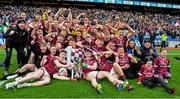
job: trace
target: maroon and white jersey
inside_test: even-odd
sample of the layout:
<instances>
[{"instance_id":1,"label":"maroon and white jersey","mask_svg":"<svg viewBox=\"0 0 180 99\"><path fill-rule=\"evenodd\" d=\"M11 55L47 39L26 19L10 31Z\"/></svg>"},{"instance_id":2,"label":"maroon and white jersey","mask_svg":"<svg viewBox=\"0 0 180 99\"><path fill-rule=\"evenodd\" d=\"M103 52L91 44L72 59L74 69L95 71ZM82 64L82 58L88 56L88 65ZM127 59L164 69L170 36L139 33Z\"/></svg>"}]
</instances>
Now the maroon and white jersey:
<instances>
[{"instance_id":1,"label":"maroon and white jersey","mask_svg":"<svg viewBox=\"0 0 180 99\"><path fill-rule=\"evenodd\" d=\"M115 37L116 45L119 46L117 45L122 45L124 49L125 47L126 49L127 36L119 36L119 38L117 37Z\"/></svg>"},{"instance_id":2,"label":"maroon and white jersey","mask_svg":"<svg viewBox=\"0 0 180 99\"><path fill-rule=\"evenodd\" d=\"M101 60L98 64L98 69L102 71L109 71L110 72L113 66L113 63L109 61L108 60L104 55L102 58L101 56Z\"/></svg>"},{"instance_id":3,"label":"maroon and white jersey","mask_svg":"<svg viewBox=\"0 0 180 99\"><path fill-rule=\"evenodd\" d=\"M147 78L152 77L154 76L156 68L154 64L153 66L142 65L140 70L139 73L139 79L137 80L142 81Z\"/></svg>"},{"instance_id":4,"label":"maroon and white jersey","mask_svg":"<svg viewBox=\"0 0 180 99\"><path fill-rule=\"evenodd\" d=\"M157 65L158 73L161 74L168 72L169 61L170 63L169 59L160 57L159 55L155 60L155 65Z\"/></svg>"},{"instance_id":5,"label":"maroon and white jersey","mask_svg":"<svg viewBox=\"0 0 180 99\"><path fill-rule=\"evenodd\" d=\"M75 49L70 46L69 45L66 49L67 53L67 57L68 63L73 64L75 63L75 58L79 58L81 62L83 60L84 56L84 49L80 48L77 48Z\"/></svg>"},{"instance_id":6,"label":"maroon and white jersey","mask_svg":"<svg viewBox=\"0 0 180 99\"><path fill-rule=\"evenodd\" d=\"M96 42L91 42L91 49L95 51L95 52L99 52L106 51L106 47L104 45L101 47L96 47L98 46L94 43Z\"/></svg>"},{"instance_id":7,"label":"maroon and white jersey","mask_svg":"<svg viewBox=\"0 0 180 99\"><path fill-rule=\"evenodd\" d=\"M81 42L85 40L81 37L79 37L75 36L74 38L75 42Z\"/></svg>"},{"instance_id":8,"label":"maroon and white jersey","mask_svg":"<svg viewBox=\"0 0 180 99\"><path fill-rule=\"evenodd\" d=\"M46 59L47 59L47 64L43 66L49 74L50 76L54 76L52 75L58 72L58 70L54 62L55 58L56 60L55 56L52 56L49 54Z\"/></svg>"},{"instance_id":9,"label":"maroon and white jersey","mask_svg":"<svg viewBox=\"0 0 180 99\"><path fill-rule=\"evenodd\" d=\"M84 60L83 63L87 64L89 66L93 66L94 63L96 63L98 62L94 59L90 59L92 60ZM85 75L90 72L92 71L96 71L89 68L83 68L82 71Z\"/></svg>"},{"instance_id":10,"label":"maroon and white jersey","mask_svg":"<svg viewBox=\"0 0 180 99\"><path fill-rule=\"evenodd\" d=\"M125 65L126 64L130 64L131 60L128 56L128 54L126 53L124 53L124 56L120 57L119 58L118 64L121 66Z\"/></svg>"}]
</instances>

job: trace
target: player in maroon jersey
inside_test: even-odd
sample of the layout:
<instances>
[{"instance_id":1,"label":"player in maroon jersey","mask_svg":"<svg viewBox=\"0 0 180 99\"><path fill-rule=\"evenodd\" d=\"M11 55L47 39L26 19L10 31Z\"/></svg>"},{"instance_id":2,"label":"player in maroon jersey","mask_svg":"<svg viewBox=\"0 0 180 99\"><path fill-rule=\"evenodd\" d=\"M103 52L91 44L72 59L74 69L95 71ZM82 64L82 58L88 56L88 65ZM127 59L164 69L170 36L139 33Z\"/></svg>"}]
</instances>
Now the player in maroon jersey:
<instances>
[{"instance_id":1,"label":"player in maroon jersey","mask_svg":"<svg viewBox=\"0 0 180 99\"><path fill-rule=\"evenodd\" d=\"M65 50L61 50L59 53L59 55L60 56L56 57L55 61L54 61L56 65L58 68L59 69L63 70L62 69L64 70L62 74L58 73L55 73L53 76L53 78L61 80L71 80L76 81L76 79L71 79L70 76L71 75L70 72L72 68L72 65L68 64L66 58L66 51Z\"/></svg>"},{"instance_id":2,"label":"player in maroon jersey","mask_svg":"<svg viewBox=\"0 0 180 99\"><path fill-rule=\"evenodd\" d=\"M141 68L139 72L138 84L144 83L143 84L143 85L148 87L149 88L153 88L158 84L162 85L160 86L162 87L170 94L171 94L175 95L176 91L176 89L174 88L170 88L167 84L163 79L159 78L157 69L155 65L153 65L154 63L153 64L154 59L151 57L147 57L145 60L145 64L141 66Z\"/></svg>"},{"instance_id":3,"label":"player in maroon jersey","mask_svg":"<svg viewBox=\"0 0 180 99\"><path fill-rule=\"evenodd\" d=\"M99 52L106 51L106 47L104 45L104 40L102 39L97 38L94 43L92 40L91 45L91 49L95 51L95 52Z\"/></svg>"},{"instance_id":4,"label":"player in maroon jersey","mask_svg":"<svg viewBox=\"0 0 180 99\"><path fill-rule=\"evenodd\" d=\"M91 81L92 86L97 89L97 91L101 94L103 93L102 89L102 85L100 84L98 84L97 79L108 78L108 80L112 83L117 87L119 91L123 90L123 88L127 88L127 90L131 90L132 88L133 87L129 85L129 84L119 80L111 75L109 72L105 71L99 71L95 70L97 69L97 60L92 57L92 52L87 50L85 52L85 60L84 58L82 66L83 68L82 70L83 74L83 78L89 81Z\"/></svg>"},{"instance_id":5,"label":"player in maroon jersey","mask_svg":"<svg viewBox=\"0 0 180 99\"><path fill-rule=\"evenodd\" d=\"M115 62L115 55L112 53L114 52L108 51L104 52L100 52L98 56L96 58L98 61L98 70L101 71L106 71L110 73L113 77L118 78L123 78L124 81L125 79L125 77L123 72L121 68L117 68L120 66L116 63Z\"/></svg>"},{"instance_id":6,"label":"player in maroon jersey","mask_svg":"<svg viewBox=\"0 0 180 99\"><path fill-rule=\"evenodd\" d=\"M41 65L44 66L35 71L27 74L27 75L22 78L17 80L18 81L11 82L6 84L6 89L13 88L11 87L17 86L17 88L27 87L34 86L40 86L45 85L50 83L51 79L51 77L58 72L58 70L56 66L54 60L57 58L55 57L56 51L56 47L51 47L50 51L52 52L47 56L44 56L41 62ZM38 81L31 83L25 83L30 80L38 80Z\"/></svg>"},{"instance_id":7,"label":"player in maroon jersey","mask_svg":"<svg viewBox=\"0 0 180 99\"><path fill-rule=\"evenodd\" d=\"M114 38L116 42L116 45L119 45L117 46L122 45L124 49L126 47L126 43L129 37L130 37L135 34L135 32L128 24L120 22L119 24L118 22L118 26L117 29L107 24L107 26L113 30L114 34ZM128 29L130 33L129 34L126 32L121 31L121 29Z\"/></svg>"},{"instance_id":8,"label":"player in maroon jersey","mask_svg":"<svg viewBox=\"0 0 180 99\"><path fill-rule=\"evenodd\" d=\"M48 55L50 53L47 47L46 43L41 43L40 48L41 49L37 49L34 45L34 47L32 47L32 49L36 49L36 50L33 57L32 56L33 60L32 63L26 64L21 68L14 73L7 76L4 76L3 79L11 79L16 78L18 79L23 77L20 77L24 75L28 72L33 72L39 69L37 68L40 68L40 63L44 55ZM20 78L17 78L18 76Z\"/></svg>"},{"instance_id":9,"label":"player in maroon jersey","mask_svg":"<svg viewBox=\"0 0 180 99\"><path fill-rule=\"evenodd\" d=\"M127 78L133 78L136 76L132 74L130 70L131 66L131 63L137 64L137 61L132 55L125 52L124 53L124 48L121 46L119 46L118 49L118 54L116 56L116 63L118 63L120 69L121 67L124 73Z\"/></svg>"},{"instance_id":10,"label":"player in maroon jersey","mask_svg":"<svg viewBox=\"0 0 180 99\"><path fill-rule=\"evenodd\" d=\"M170 70L170 62L168 58L167 57L167 51L164 49L162 49L159 56L155 59L155 65L157 65L158 72L159 74L159 78L160 78L166 81L167 82L166 78L167 79L169 79L171 77Z\"/></svg>"},{"instance_id":11,"label":"player in maroon jersey","mask_svg":"<svg viewBox=\"0 0 180 99\"><path fill-rule=\"evenodd\" d=\"M117 52L117 49L115 40L110 40L106 46L106 49L110 51L113 51L114 53Z\"/></svg>"},{"instance_id":12,"label":"player in maroon jersey","mask_svg":"<svg viewBox=\"0 0 180 99\"><path fill-rule=\"evenodd\" d=\"M79 30L78 31L77 29L76 34L74 37L75 41L78 42L82 42L84 40L83 35L83 31Z\"/></svg>"}]
</instances>

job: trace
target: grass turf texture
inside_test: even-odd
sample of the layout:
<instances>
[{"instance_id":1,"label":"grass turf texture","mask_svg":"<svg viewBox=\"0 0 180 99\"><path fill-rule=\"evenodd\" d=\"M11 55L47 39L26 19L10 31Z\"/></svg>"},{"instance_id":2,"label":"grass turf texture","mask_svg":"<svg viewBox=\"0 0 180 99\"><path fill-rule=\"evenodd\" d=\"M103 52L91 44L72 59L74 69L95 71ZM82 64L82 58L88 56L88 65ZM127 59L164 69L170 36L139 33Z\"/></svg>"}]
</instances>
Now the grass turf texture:
<instances>
[{"instance_id":1,"label":"grass turf texture","mask_svg":"<svg viewBox=\"0 0 180 99\"><path fill-rule=\"evenodd\" d=\"M157 87L153 89L149 89L145 87L142 85L137 85L136 83L137 79L131 80L128 81L136 88L133 91L129 92L125 90L121 92L119 92L115 86L105 79L101 80L100 82L102 83L103 87L104 94L101 96L99 96L94 88L92 87L90 82L83 80L77 81L79 82L68 81L52 80L50 84L45 86L37 87L25 88L13 90L14 89L8 90L6 90L4 86L0 86L0 98L180 98L180 80L178 76L180 75L180 69L179 67L180 61L173 58L176 57L180 57L179 52L180 54L180 50L172 50L168 51L169 56L167 57L170 59L171 63L171 67L172 77L169 81L169 85L171 86L175 86L177 90L176 96L171 95L165 92L165 90L160 87ZM10 72L16 71L17 67L17 62L15 52L14 50L11 61ZM0 49L0 60L3 61L5 56L5 52L4 49ZM0 77L2 77L3 71L2 73L3 69L4 68L0 67Z\"/></svg>"}]
</instances>

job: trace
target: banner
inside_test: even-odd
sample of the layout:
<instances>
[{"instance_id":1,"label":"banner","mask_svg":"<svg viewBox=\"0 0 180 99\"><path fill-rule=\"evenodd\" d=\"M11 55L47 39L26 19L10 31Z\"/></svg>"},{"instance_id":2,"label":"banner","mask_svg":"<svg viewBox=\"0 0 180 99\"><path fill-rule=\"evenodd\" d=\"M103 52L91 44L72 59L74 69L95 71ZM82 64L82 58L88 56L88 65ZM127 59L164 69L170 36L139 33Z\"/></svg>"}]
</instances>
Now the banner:
<instances>
[{"instance_id":1,"label":"banner","mask_svg":"<svg viewBox=\"0 0 180 99\"><path fill-rule=\"evenodd\" d=\"M87 2L91 2L106 3L111 3L118 4L131 5L144 6L153 7L168 8L180 9L180 5L172 4L168 3L164 3L150 2L137 1L133 0L135 1L125 0L66 0L69 1L78 1Z\"/></svg>"}]
</instances>

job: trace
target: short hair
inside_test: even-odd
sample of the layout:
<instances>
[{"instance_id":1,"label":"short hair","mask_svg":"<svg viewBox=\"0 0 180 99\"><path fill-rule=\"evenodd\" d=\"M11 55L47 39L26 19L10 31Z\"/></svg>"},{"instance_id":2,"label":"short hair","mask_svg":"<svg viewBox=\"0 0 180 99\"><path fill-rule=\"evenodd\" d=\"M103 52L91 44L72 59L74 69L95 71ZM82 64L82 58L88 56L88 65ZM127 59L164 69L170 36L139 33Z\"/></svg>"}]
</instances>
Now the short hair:
<instances>
[{"instance_id":1,"label":"short hair","mask_svg":"<svg viewBox=\"0 0 180 99\"><path fill-rule=\"evenodd\" d=\"M46 46L47 48L47 43L43 43L43 42L39 45L45 47Z\"/></svg>"},{"instance_id":2,"label":"short hair","mask_svg":"<svg viewBox=\"0 0 180 99\"><path fill-rule=\"evenodd\" d=\"M123 45L119 45L118 48L119 50L119 48L123 48L124 49Z\"/></svg>"},{"instance_id":3,"label":"short hair","mask_svg":"<svg viewBox=\"0 0 180 99\"><path fill-rule=\"evenodd\" d=\"M162 48L161 50L160 48L160 52L164 51L168 51L167 50L166 48Z\"/></svg>"},{"instance_id":4,"label":"short hair","mask_svg":"<svg viewBox=\"0 0 180 99\"><path fill-rule=\"evenodd\" d=\"M62 49L62 51L61 49L59 53L65 53L66 54L67 53L66 50Z\"/></svg>"},{"instance_id":5,"label":"short hair","mask_svg":"<svg viewBox=\"0 0 180 99\"><path fill-rule=\"evenodd\" d=\"M78 32L83 33L83 31L79 29L75 32Z\"/></svg>"}]
</instances>

